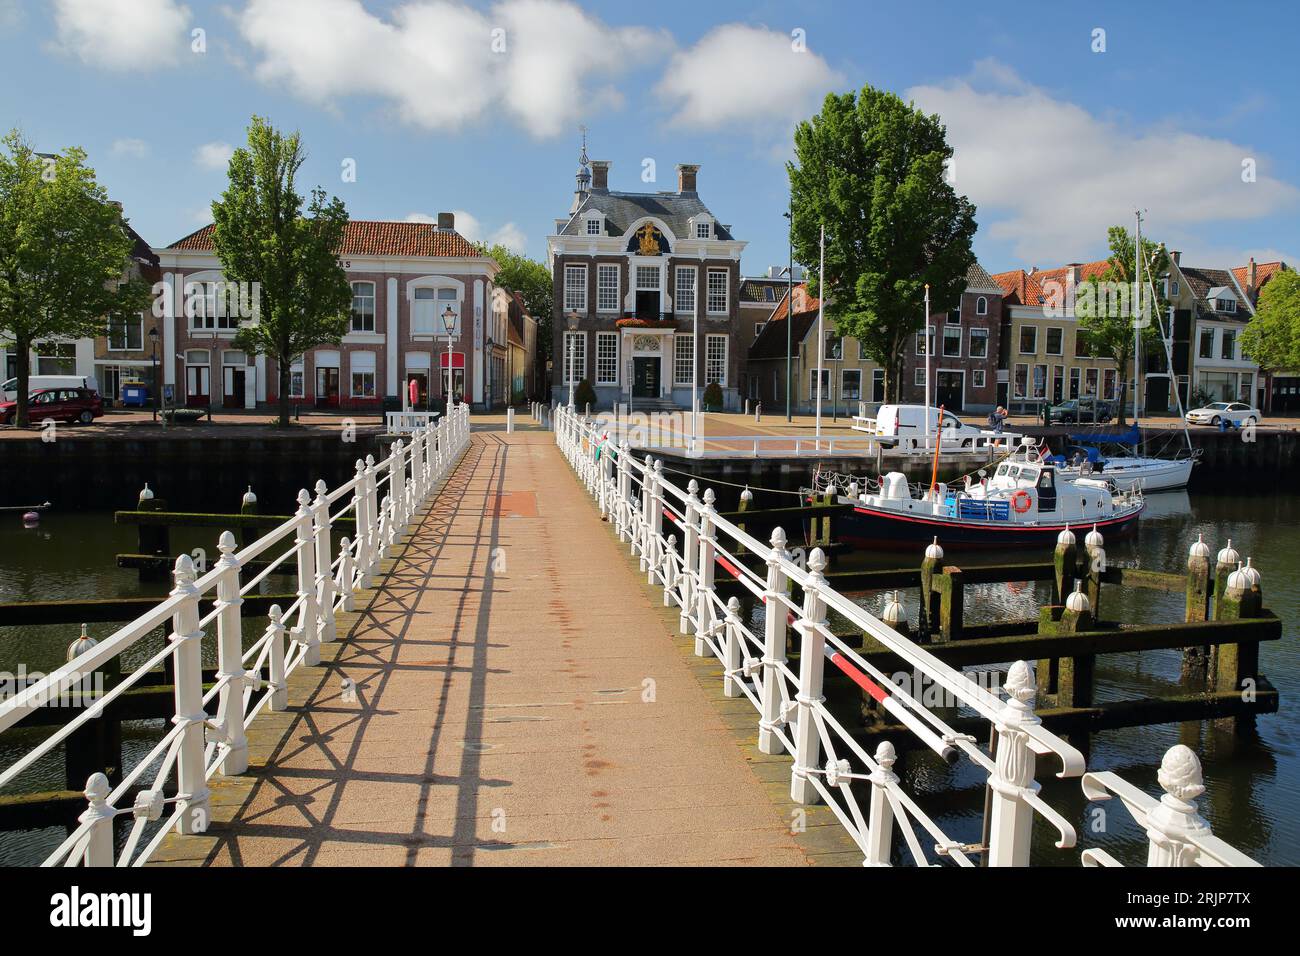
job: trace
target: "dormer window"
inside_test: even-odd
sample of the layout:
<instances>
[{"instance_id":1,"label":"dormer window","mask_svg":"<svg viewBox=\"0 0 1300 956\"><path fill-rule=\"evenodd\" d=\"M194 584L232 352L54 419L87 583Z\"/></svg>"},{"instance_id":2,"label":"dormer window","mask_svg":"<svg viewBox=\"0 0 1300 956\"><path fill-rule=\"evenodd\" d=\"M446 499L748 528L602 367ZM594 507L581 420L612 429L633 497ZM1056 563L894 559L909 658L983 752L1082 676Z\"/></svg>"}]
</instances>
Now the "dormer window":
<instances>
[{"instance_id":1,"label":"dormer window","mask_svg":"<svg viewBox=\"0 0 1300 956\"><path fill-rule=\"evenodd\" d=\"M597 236L601 234L601 224L599 219L591 218L586 221L586 234L589 236Z\"/></svg>"},{"instance_id":2,"label":"dormer window","mask_svg":"<svg viewBox=\"0 0 1300 956\"><path fill-rule=\"evenodd\" d=\"M711 227L709 222L697 222L695 226L695 237L698 239L709 239L711 234Z\"/></svg>"},{"instance_id":3,"label":"dormer window","mask_svg":"<svg viewBox=\"0 0 1300 956\"><path fill-rule=\"evenodd\" d=\"M1235 299L1223 298L1216 301L1216 309L1221 312L1228 313L1235 313L1237 309L1237 303Z\"/></svg>"}]
</instances>

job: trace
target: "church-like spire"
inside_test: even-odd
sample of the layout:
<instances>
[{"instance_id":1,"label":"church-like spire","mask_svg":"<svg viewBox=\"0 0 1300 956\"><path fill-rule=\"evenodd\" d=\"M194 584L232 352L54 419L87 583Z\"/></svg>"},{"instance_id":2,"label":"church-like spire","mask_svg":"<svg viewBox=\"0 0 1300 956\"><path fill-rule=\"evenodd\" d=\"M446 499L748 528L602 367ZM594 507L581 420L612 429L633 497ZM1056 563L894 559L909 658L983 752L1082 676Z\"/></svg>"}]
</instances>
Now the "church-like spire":
<instances>
[{"instance_id":1,"label":"church-like spire","mask_svg":"<svg viewBox=\"0 0 1300 956\"><path fill-rule=\"evenodd\" d=\"M591 175L589 167L590 163L587 153L587 127L584 125L579 127L582 137L582 145L579 160L579 168L576 175L577 193L585 193L589 191L591 180Z\"/></svg>"}]
</instances>

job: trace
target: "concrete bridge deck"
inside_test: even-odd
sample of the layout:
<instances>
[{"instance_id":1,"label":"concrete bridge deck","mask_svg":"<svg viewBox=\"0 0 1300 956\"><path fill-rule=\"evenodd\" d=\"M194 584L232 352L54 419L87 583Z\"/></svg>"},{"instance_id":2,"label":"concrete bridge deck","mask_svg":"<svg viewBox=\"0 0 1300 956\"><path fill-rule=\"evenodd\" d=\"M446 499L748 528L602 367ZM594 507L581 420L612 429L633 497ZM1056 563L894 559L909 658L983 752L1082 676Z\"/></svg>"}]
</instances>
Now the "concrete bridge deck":
<instances>
[{"instance_id":1,"label":"concrete bridge deck","mask_svg":"<svg viewBox=\"0 0 1300 956\"><path fill-rule=\"evenodd\" d=\"M203 836L169 836L153 862L174 865L482 865L859 864L862 856L824 807L805 807L807 831L791 833L795 807L788 799L790 759L761 755L754 746L755 716L747 701L723 699L716 662L694 658L656 592L648 587L566 465L549 431L478 430L457 469L398 549L375 591L360 594L356 613L340 620L340 642L323 646L322 665L294 672L289 711L261 716L250 728L250 769L244 776L213 779L213 825Z\"/></svg>"}]
</instances>

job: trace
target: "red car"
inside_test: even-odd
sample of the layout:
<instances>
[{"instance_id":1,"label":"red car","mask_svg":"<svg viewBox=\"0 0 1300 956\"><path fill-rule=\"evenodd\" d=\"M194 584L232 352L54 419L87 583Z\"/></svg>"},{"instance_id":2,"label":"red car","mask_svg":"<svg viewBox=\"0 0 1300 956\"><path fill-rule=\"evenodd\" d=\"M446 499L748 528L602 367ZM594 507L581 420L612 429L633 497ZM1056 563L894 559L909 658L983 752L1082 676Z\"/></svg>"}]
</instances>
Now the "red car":
<instances>
[{"instance_id":1,"label":"red car","mask_svg":"<svg viewBox=\"0 0 1300 956\"><path fill-rule=\"evenodd\" d=\"M39 389L30 395L28 405L28 419L30 424L38 425L46 419L89 424L96 418L103 417L103 404L101 396L93 390L84 388ZM11 426L16 418L17 402L0 402L0 423Z\"/></svg>"}]
</instances>

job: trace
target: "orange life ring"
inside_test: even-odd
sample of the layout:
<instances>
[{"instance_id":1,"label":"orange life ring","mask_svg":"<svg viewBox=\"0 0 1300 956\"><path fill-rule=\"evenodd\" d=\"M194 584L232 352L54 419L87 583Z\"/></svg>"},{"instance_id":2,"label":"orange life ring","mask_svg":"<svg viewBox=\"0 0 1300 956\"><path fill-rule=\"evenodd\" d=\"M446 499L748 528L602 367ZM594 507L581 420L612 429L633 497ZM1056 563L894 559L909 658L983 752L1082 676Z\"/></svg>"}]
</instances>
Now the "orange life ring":
<instances>
[{"instance_id":1,"label":"orange life ring","mask_svg":"<svg viewBox=\"0 0 1300 956\"><path fill-rule=\"evenodd\" d=\"M1012 496L1011 503L1016 513L1023 514L1029 510L1031 503L1031 497L1028 492L1022 489L1018 491Z\"/></svg>"}]
</instances>

